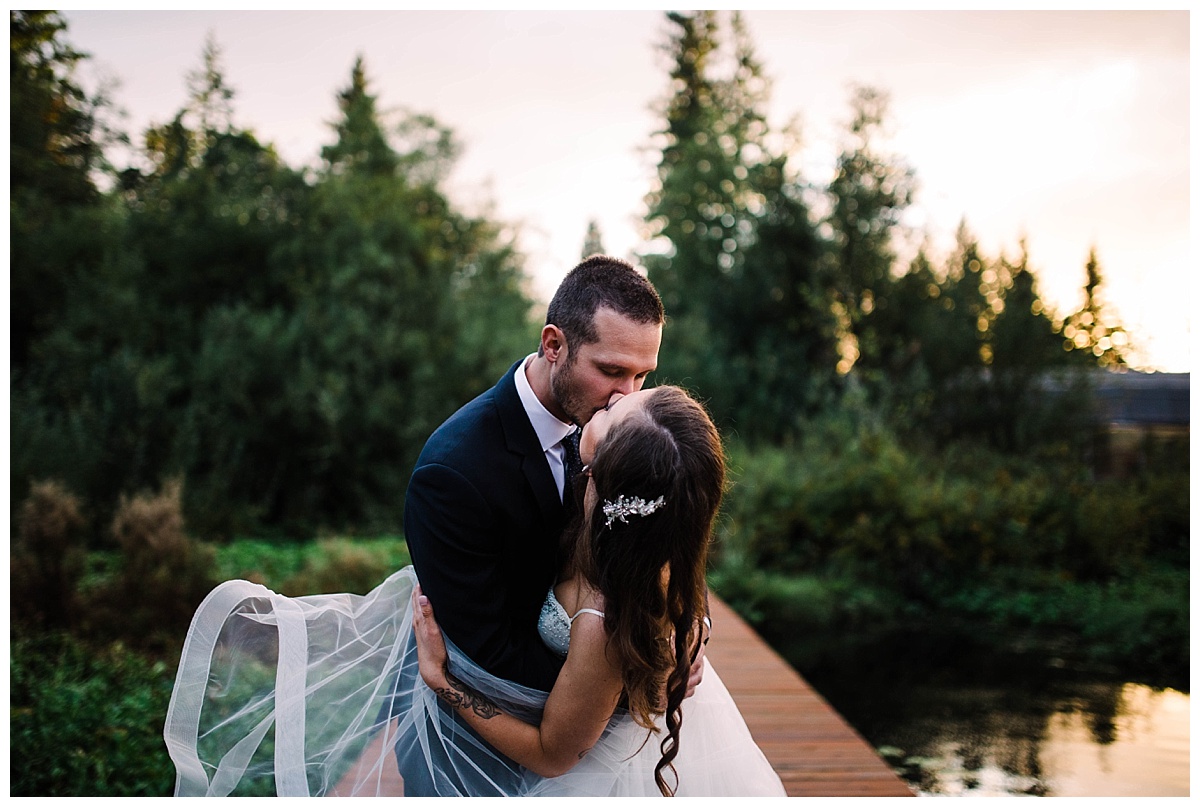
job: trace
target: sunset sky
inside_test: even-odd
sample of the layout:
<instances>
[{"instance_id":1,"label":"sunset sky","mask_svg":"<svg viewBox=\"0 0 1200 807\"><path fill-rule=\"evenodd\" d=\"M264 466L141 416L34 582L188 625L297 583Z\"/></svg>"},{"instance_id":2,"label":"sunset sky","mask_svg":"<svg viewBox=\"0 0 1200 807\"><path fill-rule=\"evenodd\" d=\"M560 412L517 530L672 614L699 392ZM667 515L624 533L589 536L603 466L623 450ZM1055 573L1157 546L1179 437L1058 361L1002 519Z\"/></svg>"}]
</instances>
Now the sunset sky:
<instances>
[{"instance_id":1,"label":"sunset sky","mask_svg":"<svg viewBox=\"0 0 1200 807\"><path fill-rule=\"evenodd\" d=\"M852 82L873 85L891 94L893 150L914 167L921 188L908 222L928 236L936 252L945 249L963 217L988 255L1015 254L1023 236L1044 297L1061 314L1079 305L1088 250L1096 247L1106 279L1106 300L1133 335L1139 367L1190 372L1190 13L1181 10L1152 12L798 11L744 12L758 55L773 86L769 113L774 124L798 118L803 145L795 164L808 181L825 183L838 150ZM186 73L199 65L206 35L214 35L234 97L235 121L272 144L290 165L316 164L321 146L331 142L337 92L346 86L355 57L362 54L380 109L429 113L453 130L465 149L448 187L454 199L472 211L493 202L495 216L521 226L520 243L539 295L546 297L579 257L589 219L599 222L607 252L626 255L646 248L639 229L657 155L648 148L660 121L651 107L667 93L667 68L660 50L668 29L661 11L353 11L68 11L67 41L91 55L80 76L88 87L105 77L119 81L112 99L129 114L122 127L135 138L148 124L167 122L186 101Z\"/></svg>"}]
</instances>

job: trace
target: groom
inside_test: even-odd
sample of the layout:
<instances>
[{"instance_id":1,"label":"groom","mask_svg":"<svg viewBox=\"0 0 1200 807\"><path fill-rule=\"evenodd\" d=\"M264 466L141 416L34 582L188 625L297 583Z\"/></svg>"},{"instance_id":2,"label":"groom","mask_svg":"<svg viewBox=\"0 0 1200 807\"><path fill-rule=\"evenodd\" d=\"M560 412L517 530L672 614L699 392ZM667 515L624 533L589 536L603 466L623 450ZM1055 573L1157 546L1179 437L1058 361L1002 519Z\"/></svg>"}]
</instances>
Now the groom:
<instances>
[{"instance_id":1,"label":"groom","mask_svg":"<svg viewBox=\"0 0 1200 807\"><path fill-rule=\"evenodd\" d=\"M454 644L493 675L545 691L551 690L563 662L543 644L536 630L541 606L556 577L559 538L569 516L571 474L567 468L577 460L578 430L617 393L636 392L656 367L664 319L663 305L654 287L628 262L606 256L591 256L568 273L550 303L537 352L517 362L491 388L456 412L430 437L417 462L407 492L404 515L405 536L422 589L437 606L439 624ZM406 796L433 795L432 786L409 771L398 748Z\"/></svg>"},{"instance_id":2,"label":"groom","mask_svg":"<svg viewBox=\"0 0 1200 807\"><path fill-rule=\"evenodd\" d=\"M567 519L567 456L578 430L617 393L627 394L641 388L647 375L656 368L664 317L663 306L653 286L624 260L593 255L569 272L551 301L537 352L514 364L492 388L462 408L432 434L418 460L409 485L404 511L405 535L422 588L438 609L438 620L446 634L471 659L496 676L546 691L551 689L562 662L540 641L536 628L541 605L555 578L559 538Z\"/></svg>"}]
</instances>

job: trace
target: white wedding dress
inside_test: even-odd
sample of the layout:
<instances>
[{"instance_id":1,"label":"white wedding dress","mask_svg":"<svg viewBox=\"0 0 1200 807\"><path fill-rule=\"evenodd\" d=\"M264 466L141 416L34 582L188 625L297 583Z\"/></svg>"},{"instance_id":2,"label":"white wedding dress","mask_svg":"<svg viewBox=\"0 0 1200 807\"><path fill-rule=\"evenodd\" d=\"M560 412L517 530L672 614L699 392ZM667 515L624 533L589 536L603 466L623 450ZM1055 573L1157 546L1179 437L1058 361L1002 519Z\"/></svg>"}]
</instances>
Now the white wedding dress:
<instances>
[{"instance_id":1,"label":"white wedding dress","mask_svg":"<svg viewBox=\"0 0 1200 807\"><path fill-rule=\"evenodd\" d=\"M664 731L652 736L625 713L617 712L594 747L569 773L550 779L540 777L494 752L448 710L419 678L410 606L415 574L410 566L395 573L367 595L337 594L287 598L247 581L230 581L217 587L200 606L189 629L167 715L164 738L177 771L176 796L273 795L397 795L397 753L406 760L401 770L410 782L423 781L421 794L481 796L659 796L653 773ZM781 782L753 740L737 708L715 670L707 662L702 683L684 704L679 753L674 762L680 796L784 796ZM457 676L511 714L538 723L547 694L499 679L476 666L447 640L451 668ZM570 618L550 595L538 628L549 645L565 654Z\"/></svg>"},{"instance_id":2,"label":"white wedding dress","mask_svg":"<svg viewBox=\"0 0 1200 807\"><path fill-rule=\"evenodd\" d=\"M712 665L706 661L703 676L693 695L683 702L679 752L672 764L679 780L676 796L786 796L779 778L753 739L737 707ZM613 716L602 737L580 762L562 776L539 781L530 788L528 795L579 796L661 796L654 779L654 769L660 758L660 742L666 735L665 722L659 719L660 733L652 735L624 712ZM566 656L572 619L551 592L547 596L539 622L539 632L547 646ZM587 618L583 614L603 615L585 608L573 618ZM667 771L663 772L669 785L676 779Z\"/></svg>"}]
</instances>

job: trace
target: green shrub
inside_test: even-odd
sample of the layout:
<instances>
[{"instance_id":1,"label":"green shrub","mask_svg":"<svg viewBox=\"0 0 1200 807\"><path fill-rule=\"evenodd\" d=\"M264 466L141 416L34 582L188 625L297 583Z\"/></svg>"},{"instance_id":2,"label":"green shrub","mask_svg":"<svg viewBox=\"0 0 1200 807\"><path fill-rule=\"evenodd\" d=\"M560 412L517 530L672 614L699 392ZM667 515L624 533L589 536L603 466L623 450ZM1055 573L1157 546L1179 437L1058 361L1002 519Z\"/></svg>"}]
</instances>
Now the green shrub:
<instances>
[{"instance_id":1,"label":"green shrub","mask_svg":"<svg viewBox=\"0 0 1200 807\"><path fill-rule=\"evenodd\" d=\"M15 638L10 645L10 796L167 796L172 792L174 773L161 733L174 675L165 663L148 661L117 644L96 650L64 634L52 634L31 638Z\"/></svg>"},{"instance_id":2,"label":"green shrub","mask_svg":"<svg viewBox=\"0 0 1200 807\"><path fill-rule=\"evenodd\" d=\"M724 562L714 565L709 572L708 581L713 590L751 624L761 628L773 626L779 631L801 635L853 630L867 624L875 625L888 624L905 617L906 605L894 592L852 578L830 575L791 575L750 568L740 561L728 558Z\"/></svg>"},{"instance_id":3,"label":"green shrub","mask_svg":"<svg viewBox=\"0 0 1200 807\"><path fill-rule=\"evenodd\" d=\"M1116 667L1129 673L1186 680L1190 653L1189 609L1190 583L1188 570L1156 565L1124 578L1115 578L1105 581L1084 581L1023 569L1009 569L981 580L967 581L946 594L936 605L943 611L993 627L999 636L1030 628L1044 637L1066 639L1079 659Z\"/></svg>"},{"instance_id":4,"label":"green shrub","mask_svg":"<svg viewBox=\"0 0 1200 807\"><path fill-rule=\"evenodd\" d=\"M1001 642L1020 635L1071 646L1074 657L1145 675L1160 672L1178 677L1188 666L1189 479L1185 468L1156 468L1129 479L1100 479L1067 458L1010 456L967 442L942 447L904 443L883 424L854 412L815 420L795 447L749 447L735 441L728 446L731 483L711 556L710 584L762 631L783 640L885 630L903 620L956 620L985 625Z\"/></svg>"},{"instance_id":5,"label":"green shrub","mask_svg":"<svg viewBox=\"0 0 1200 807\"><path fill-rule=\"evenodd\" d=\"M1138 480L1138 485L1145 522L1145 540L1149 552L1175 565L1186 566L1189 560L1190 546L1190 476L1186 468L1172 472L1167 470L1147 474Z\"/></svg>"},{"instance_id":6,"label":"green shrub","mask_svg":"<svg viewBox=\"0 0 1200 807\"><path fill-rule=\"evenodd\" d=\"M850 424L843 417L814 421L802 442L794 448L749 448L736 442L729 446L731 482L713 556L736 552L749 567L796 575L835 571L894 586L919 599L927 590L1007 567L1045 570L1079 579L1103 581L1154 560L1186 565L1189 510L1186 473L1143 477L1135 480L1093 480L1086 468L1065 461L1036 463L976 447L954 446L942 451L903 445L891 430L874 423Z\"/></svg>"},{"instance_id":7,"label":"green shrub","mask_svg":"<svg viewBox=\"0 0 1200 807\"><path fill-rule=\"evenodd\" d=\"M212 547L189 539L185 532L181 507L182 485L177 481L167 483L159 494L122 498L111 529L121 551L121 562L115 575L86 593L89 630L111 638L118 638L144 649L162 649L174 647L183 637L197 607L214 586Z\"/></svg>"}]
</instances>

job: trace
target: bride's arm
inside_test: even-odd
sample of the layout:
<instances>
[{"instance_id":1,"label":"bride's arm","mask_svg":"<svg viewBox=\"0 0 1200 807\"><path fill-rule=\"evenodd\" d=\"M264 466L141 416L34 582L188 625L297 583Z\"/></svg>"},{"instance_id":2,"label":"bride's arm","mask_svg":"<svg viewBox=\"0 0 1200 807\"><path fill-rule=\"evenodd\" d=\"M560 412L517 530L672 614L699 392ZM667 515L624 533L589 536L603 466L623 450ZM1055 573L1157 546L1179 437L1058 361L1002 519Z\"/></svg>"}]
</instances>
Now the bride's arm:
<instances>
[{"instance_id":1,"label":"bride's arm","mask_svg":"<svg viewBox=\"0 0 1200 807\"><path fill-rule=\"evenodd\" d=\"M568 657L547 700L540 726L533 726L501 711L490 701L461 682L448 670L445 646L428 600L417 588L413 596L414 625L421 675L427 684L491 745L506 756L541 776L555 777L569 770L590 750L602 733L618 702L622 688L620 669L610 651L602 622L597 619L580 619L573 625Z\"/></svg>"}]
</instances>

